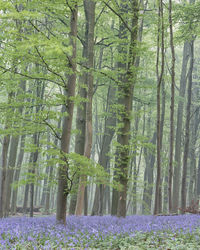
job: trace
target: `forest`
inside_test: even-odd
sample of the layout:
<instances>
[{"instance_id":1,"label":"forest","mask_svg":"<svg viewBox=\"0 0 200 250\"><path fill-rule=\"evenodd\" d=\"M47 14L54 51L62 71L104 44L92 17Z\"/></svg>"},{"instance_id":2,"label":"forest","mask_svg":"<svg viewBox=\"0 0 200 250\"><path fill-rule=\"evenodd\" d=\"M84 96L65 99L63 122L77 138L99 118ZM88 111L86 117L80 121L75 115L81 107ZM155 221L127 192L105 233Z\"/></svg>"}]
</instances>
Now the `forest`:
<instances>
[{"instance_id":1,"label":"forest","mask_svg":"<svg viewBox=\"0 0 200 250\"><path fill-rule=\"evenodd\" d=\"M0 146L0 249L24 249L24 244L29 244L26 249L58 249L61 245L65 247L96 247L104 250L106 244L115 249L137 245L139 249L156 249L160 246L168 244L168 249L173 249L173 242L163 240L162 232L169 230L168 223L172 225L167 237L172 239L176 230L182 231L180 236L177 232L176 241L185 246L191 241L198 246L200 237L200 230L187 239L188 230L197 230L200 226L199 208L200 190L200 58L199 54L200 40L200 0L195 0L55 0L0 0ZM66 235L51 239L54 229L63 233L63 227L70 236L66 240ZM23 230L16 230L16 236L8 235L14 224L24 226ZM37 228L24 238L31 223ZM48 230L48 242L38 235L47 234ZM153 231L160 232L153 236Z\"/></svg>"}]
</instances>

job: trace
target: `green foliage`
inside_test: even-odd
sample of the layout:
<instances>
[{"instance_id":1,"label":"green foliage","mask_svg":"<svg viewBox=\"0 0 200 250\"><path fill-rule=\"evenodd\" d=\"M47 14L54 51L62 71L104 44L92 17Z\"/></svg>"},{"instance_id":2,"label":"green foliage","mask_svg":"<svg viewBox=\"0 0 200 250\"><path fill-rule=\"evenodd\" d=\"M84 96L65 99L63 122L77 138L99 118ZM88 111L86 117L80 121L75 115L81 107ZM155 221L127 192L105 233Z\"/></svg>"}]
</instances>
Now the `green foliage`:
<instances>
[{"instance_id":1,"label":"green foliage","mask_svg":"<svg viewBox=\"0 0 200 250\"><path fill-rule=\"evenodd\" d=\"M200 5L199 1L190 1L190 3L186 2L183 3L185 4L175 4L174 13L174 20L178 25L179 30L178 30L177 34L177 38L185 41L189 41L193 40L196 36L199 36L200 32L199 24L200 20Z\"/></svg>"}]
</instances>

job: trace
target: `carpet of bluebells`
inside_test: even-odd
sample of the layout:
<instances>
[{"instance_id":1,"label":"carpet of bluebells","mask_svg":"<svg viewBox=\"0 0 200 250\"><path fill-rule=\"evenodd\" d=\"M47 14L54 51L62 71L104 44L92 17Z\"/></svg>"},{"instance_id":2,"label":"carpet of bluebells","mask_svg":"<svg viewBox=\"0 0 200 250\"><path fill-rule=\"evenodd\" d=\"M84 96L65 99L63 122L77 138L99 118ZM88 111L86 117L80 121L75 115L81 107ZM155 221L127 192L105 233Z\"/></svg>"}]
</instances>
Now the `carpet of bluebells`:
<instances>
[{"instance_id":1,"label":"carpet of bluebells","mask_svg":"<svg viewBox=\"0 0 200 250\"><path fill-rule=\"evenodd\" d=\"M118 218L110 216L97 217L99 216L78 217L72 216L68 217L66 226L57 224L54 216L29 218L27 217L6 218L0 220L0 249L138 249L196 249L200 249L200 215L180 215L178 216L128 216L125 218Z\"/></svg>"}]
</instances>

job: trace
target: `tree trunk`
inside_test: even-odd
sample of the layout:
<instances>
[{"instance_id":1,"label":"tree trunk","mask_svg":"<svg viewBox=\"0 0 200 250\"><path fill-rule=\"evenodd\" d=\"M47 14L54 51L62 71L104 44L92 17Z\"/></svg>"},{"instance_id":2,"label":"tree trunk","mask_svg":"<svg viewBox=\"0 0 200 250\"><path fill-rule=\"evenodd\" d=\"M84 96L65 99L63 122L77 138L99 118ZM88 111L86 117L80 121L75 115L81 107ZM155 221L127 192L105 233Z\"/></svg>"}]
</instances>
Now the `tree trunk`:
<instances>
[{"instance_id":1,"label":"tree trunk","mask_svg":"<svg viewBox=\"0 0 200 250\"><path fill-rule=\"evenodd\" d=\"M197 194L199 200L200 198L200 157L199 155L198 163L198 167L197 180Z\"/></svg>"},{"instance_id":2,"label":"tree trunk","mask_svg":"<svg viewBox=\"0 0 200 250\"><path fill-rule=\"evenodd\" d=\"M36 148L35 152L33 152L33 159L31 169L32 179L33 179L31 183L30 184L30 217L33 217L34 203L34 182L33 180L35 179L36 165L38 157L39 151L38 153L39 143L39 139L40 135L37 131L35 134L34 132L33 138L34 146L35 144Z\"/></svg>"},{"instance_id":3,"label":"tree trunk","mask_svg":"<svg viewBox=\"0 0 200 250\"><path fill-rule=\"evenodd\" d=\"M191 41L190 44L190 64L188 80L187 100L186 120L185 131L185 141L184 146L183 165L182 181L181 192L181 205L182 213L184 213L184 209L186 208L186 203L187 185L186 186L187 178L187 166L189 147L190 133L190 129L191 107L192 86L192 75L193 71L194 51L194 41Z\"/></svg>"},{"instance_id":4,"label":"tree trunk","mask_svg":"<svg viewBox=\"0 0 200 250\"><path fill-rule=\"evenodd\" d=\"M119 181L123 189L119 191L119 195L117 213L117 217L126 217L126 207L127 191L128 175L129 153L130 127L131 123L132 100L133 96L134 81L136 80L136 75L133 69L135 64L136 54L136 43L138 36L138 1L134 0L131 4L132 12L132 21L131 40L129 46L129 52L127 66L127 71L123 78L121 83L119 85L119 92L121 96L119 102L123 108L120 119L121 125L122 125L118 133L120 145L118 146L119 158L118 167L120 170ZM127 2L126 0L121 3L121 13L127 13ZM120 33L119 38L124 39L125 28L123 23L120 26Z\"/></svg>"},{"instance_id":5,"label":"tree trunk","mask_svg":"<svg viewBox=\"0 0 200 250\"><path fill-rule=\"evenodd\" d=\"M99 158L99 164L104 167L105 170L108 171L108 167L109 159L108 153L110 152L110 146L112 139L114 135L114 128L116 124L116 116L112 110L112 106L115 102L115 88L111 86L109 86L107 96L107 102L106 113L109 113L108 117L105 117L104 132ZM94 203L92 213L92 215L102 215L103 213L103 196L105 187L101 184L99 185L101 186L96 186L96 189Z\"/></svg>"},{"instance_id":6,"label":"tree trunk","mask_svg":"<svg viewBox=\"0 0 200 250\"><path fill-rule=\"evenodd\" d=\"M117 211L119 196L119 192L115 189L113 187L112 196L112 200L111 211L111 215L116 216L117 215Z\"/></svg>"},{"instance_id":7,"label":"tree trunk","mask_svg":"<svg viewBox=\"0 0 200 250\"><path fill-rule=\"evenodd\" d=\"M86 20L86 34L85 41L87 50L87 60L86 65L87 69L93 69L94 65L94 38L95 16L95 2L91 0L84 0L84 8ZM90 158L91 151L92 145L92 109L93 87L93 75L91 71L87 71L89 72L86 72L86 81L85 83L88 88L87 91L87 100L88 98L86 105L86 127L85 136L84 155L88 158ZM77 197L77 201L75 214L77 215L81 215L83 209L84 203L85 183L87 179L86 175L81 175L79 181L79 185Z\"/></svg>"},{"instance_id":8,"label":"tree trunk","mask_svg":"<svg viewBox=\"0 0 200 250\"><path fill-rule=\"evenodd\" d=\"M4 217L5 209L4 207L6 203L6 173L7 159L8 149L9 145L10 137L9 135L5 136L4 135L2 150L2 164L1 181L1 189L0 206L0 218Z\"/></svg>"},{"instance_id":9,"label":"tree trunk","mask_svg":"<svg viewBox=\"0 0 200 250\"><path fill-rule=\"evenodd\" d=\"M183 125L182 127L183 121L184 96L185 97L186 82L187 66L189 58L189 44L190 43L186 42L184 44L183 53L182 66L180 83L179 96L177 115L176 135L175 146L175 160L176 164L174 169L173 182L173 197L172 208L172 212L175 213L177 212L179 207L180 181L181 158L182 131Z\"/></svg>"},{"instance_id":10,"label":"tree trunk","mask_svg":"<svg viewBox=\"0 0 200 250\"><path fill-rule=\"evenodd\" d=\"M197 169L196 164L197 166L196 153L196 144L198 136L198 132L200 121L200 107L194 104L192 106L191 126L191 140L189 149L190 167L190 173L189 192L189 204L191 204L192 200L197 200ZM193 103L198 102L200 96L199 95L199 86L194 86L192 91Z\"/></svg>"},{"instance_id":11,"label":"tree trunk","mask_svg":"<svg viewBox=\"0 0 200 250\"><path fill-rule=\"evenodd\" d=\"M162 212L162 199L161 178L161 135L161 129L160 108L160 93L162 80L164 72L164 30L163 9L163 5L162 1L159 1L158 18L158 25L157 46L157 60L156 64L157 84L157 173L156 182L155 199L154 210L154 214L157 214ZM161 37L161 71L159 74L159 65L160 39L160 35Z\"/></svg>"},{"instance_id":12,"label":"tree trunk","mask_svg":"<svg viewBox=\"0 0 200 250\"><path fill-rule=\"evenodd\" d=\"M68 115L64 117L63 128L62 126L61 147L61 153L65 154L69 152L70 139L72 123L73 115L74 104L73 99L70 98L75 96L76 74L76 49L77 27L77 15L78 11L77 2L75 1L73 6L71 6L70 35L70 43L72 47L72 54L69 60L69 66L72 70L72 74L68 76L68 81L67 88L65 89L67 97L66 104L66 110ZM64 155L65 164L60 164L58 174L58 182L57 201L56 220L62 224L66 224L66 205L67 197L69 193L69 189L67 181L68 173L68 164Z\"/></svg>"},{"instance_id":13,"label":"tree trunk","mask_svg":"<svg viewBox=\"0 0 200 250\"><path fill-rule=\"evenodd\" d=\"M83 102L77 108L76 127L76 129L80 132L76 135L75 140L75 153L82 155L84 155L84 151L85 135L85 129L86 111L86 104L87 103ZM75 214L76 204L77 198L77 194L75 193L76 194L72 194L70 198L69 213L71 215ZM85 87L80 86L79 89L79 93L80 97L85 99L86 97L86 91ZM74 181L74 185L78 185L79 179L79 177L77 176ZM82 83L83 78L81 76L80 80ZM83 51L83 57L84 55L85 51L84 53Z\"/></svg>"},{"instance_id":14,"label":"tree trunk","mask_svg":"<svg viewBox=\"0 0 200 250\"><path fill-rule=\"evenodd\" d=\"M51 186L51 182L53 179L53 171L54 169L52 165L47 167L49 167L48 173L47 184L46 188L45 203L44 202L45 208L45 213L48 214L50 213L50 198ZM54 143L54 144L57 149L58 145L58 139L56 136ZM58 123L58 129L60 129L61 125L61 118ZM63 113L65 111L65 107L63 105L62 108L61 112Z\"/></svg>"},{"instance_id":15,"label":"tree trunk","mask_svg":"<svg viewBox=\"0 0 200 250\"><path fill-rule=\"evenodd\" d=\"M11 185L13 182L13 178L15 165L16 161L18 145L19 140L19 136L12 136L10 144L10 148L9 155L7 171L6 176L6 196L5 213L6 218L9 214L10 209L11 191Z\"/></svg>"},{"instance_id":16,"label":"tree trunk","mask_svg":"<svg viewBox=\"0 0 200 250\"><path fill-rule=\"evenodd\" d=\"M14 182L18 183L20 175L21 167L23 161L24 153L25 139L25 135L22 135L21 138L20 146L20 150L17 161L16 168L14 176ZM17 197L18 193L18 188L16 185L16 187L13 191L12 195L11 210L11 214L15 214L16 212Z\"/></svg>"},{"instance_id":17,"label":"tree trunk","mask_svg":"<svg viewBox=\"0 0 200 250\"><path fill-rule=\"evenodd\" d=\"M0 191L1 189L0 198L0 218L4 217L5 212L6 198L6 179L7 163L8 151L10 140L10 135L6 135L5 137L4 135L2 146L2 156L1 173L1 183L0 181L1 186ZM10 105L13 94L12 92L8 94L8 105L9 103ZM5 124L5 129L8 129L9 127L9 121L7 116Z\"/></svg>"},{"instance_id":18,"label":"tree trunk","mask_svg":"<svg viewBox=\"0 0 200 250\"><path fill-rule=\"evenodd\" d=\"M155 151L151 152L152 151L145 153L147 154L145 158L146 165L144 177L144 183L143 200L143 204L142 208L143 214L146 214L146 212L150 213L151 212L151 208L153 189L153 176L155 160ZM152 145L156 145L156 140L157 136L155 131L150 142Z\"/></svg>"},{"instance_id":19,"label":"tree trunk","mask_svg":"<svg viewBox=\"0 0 200 250\"><path fill-rule=\"evenodd\" d=\"M173 212L172 211L172 182L173 170L173 166L174 146L174 106L175 86L175 56L174 45L173 32L172 13L172 0L169 0L169 16L170 34L170 38L171 56L172 56L171 63L171 96L170 115L170 152L169 167L168 186L168 195L169 209L169 213Z\"/></svg>"},{"instance_id":20,"label":"tree trunk","mask_svg":"<svg viewBox=\"0 0 200 250\"><path fill-rule=\"evenodd\" d=\"M6 197L5 212L5 216L8 216L10 211L11 194L12 188L11 186L13 182L13 178L15 170L16 161L17 157L18 146L19 142L19 135L14 136L14 134L11 139L10 146L10 148L8 162L6 177ZM26 81L21 81L19 88L15 97L16 101L18 100L18 96L26 91ZM19 115L22 115L23 109L24 109L23 106L21 106L15 111L19 113ZM12 125L15 126L15 124Z\"/></svg>"},{"instance_id":21,"label":"tree trunk","mask_svg":"<svg viewBox=\"0 0 200 250\"><path fill-rule=\"evenodd\" d=\"M193 123L199 122L193 119L192 118L191 125L191 130L192 134L191 137L191 141L189 149L190 168L190 173L189 190L189 197L188 195L189 204L191 204L191 201L194 200L195 200L195 190L196 172L196 159L195 152L196 140L197 136L194 125L196 125Z\"/></svg>"},{"instance_id":22,"label":"tree trunk","mask_svg":"<svg viewBox=\"0 0 200 250\"><path fill-rule=\"evenodd\" d=\"M44 206L45 205L46 195L47 193L48 179L50 168L48 165L45 170L45 175L46 175L44 179L44 182L42 191L42 195L40 203L41 206Z\"/></svg>"}]
</instances>

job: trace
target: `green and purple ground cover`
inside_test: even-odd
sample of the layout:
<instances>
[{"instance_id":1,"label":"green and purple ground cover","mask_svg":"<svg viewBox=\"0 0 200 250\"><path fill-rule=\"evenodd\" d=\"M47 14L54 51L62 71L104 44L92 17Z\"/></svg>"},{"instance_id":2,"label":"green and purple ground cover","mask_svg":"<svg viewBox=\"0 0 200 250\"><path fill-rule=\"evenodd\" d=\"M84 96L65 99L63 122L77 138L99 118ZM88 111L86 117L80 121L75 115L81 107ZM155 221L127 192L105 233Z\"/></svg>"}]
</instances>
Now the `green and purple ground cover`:
<instances>
[{"instance_id":1,"label":"green and purple ground cover","mask_svg":"<svg viewBox=\"0 0 200 250\"><path fill-rule=\"evenodd\" d=\"M110 216L84 216L80 217L68 216L66 226L56 224L56 220L54 216L29 218L28 217L6 218L0 220L0 249L139 249L200 249L200 215L181 215L177 216L128 216L125 218L118 218Z\"/></svg>"}]
</instances>

